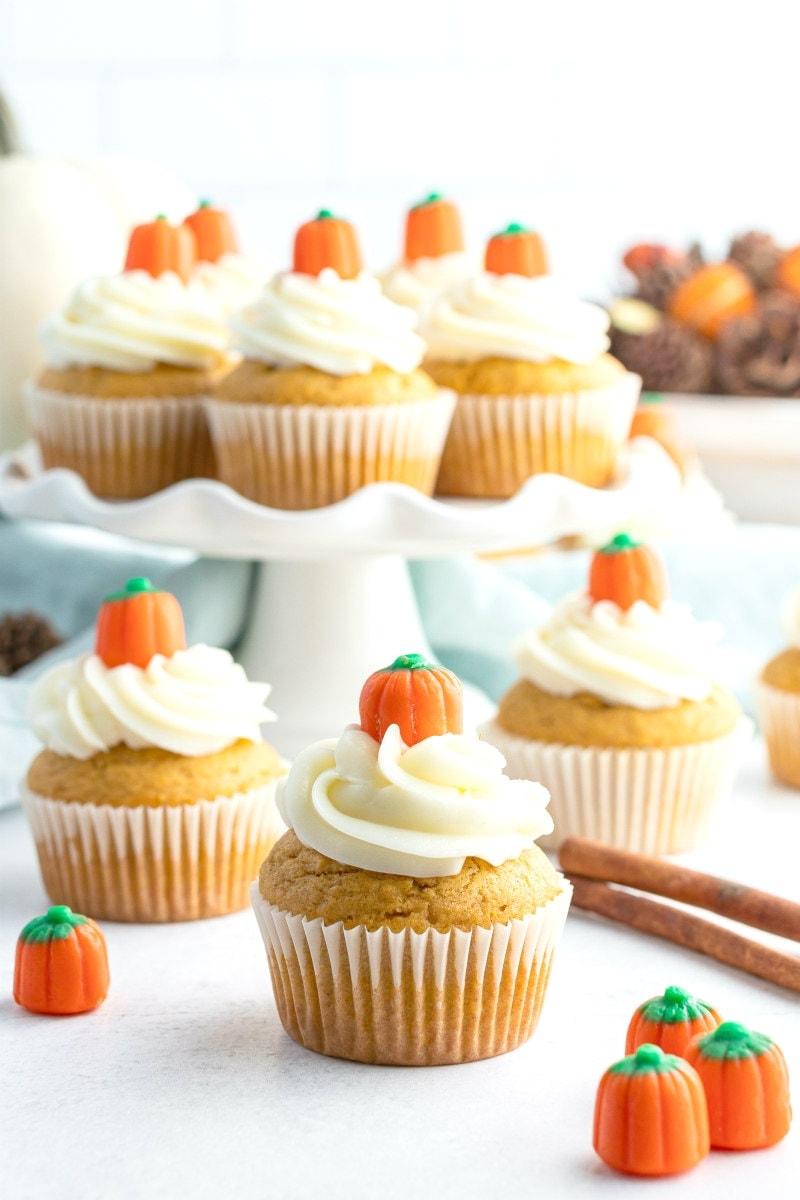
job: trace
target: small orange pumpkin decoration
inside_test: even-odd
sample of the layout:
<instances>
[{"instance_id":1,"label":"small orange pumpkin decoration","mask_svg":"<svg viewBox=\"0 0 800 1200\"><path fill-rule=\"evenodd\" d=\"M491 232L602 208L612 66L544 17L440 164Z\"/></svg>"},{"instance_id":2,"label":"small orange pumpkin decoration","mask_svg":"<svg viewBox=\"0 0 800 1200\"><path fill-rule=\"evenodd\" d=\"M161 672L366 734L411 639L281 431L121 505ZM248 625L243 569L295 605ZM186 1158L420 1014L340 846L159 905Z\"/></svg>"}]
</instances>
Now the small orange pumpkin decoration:
<instances>
[{"instance_id":1,"label":"small orange pumpkin decoration","mask_svg":"<svg viewBox=\"0 0 800 1200\"><path fill-rule=\"evenodd\" d=\"M516 223L512 223L491 238L487 244L485 255L485 269L489 272L500 275L513 274L529 277L534 277L548 273L549 269L546 251L542 240L539 234Z\"/></svg>"},{"instance_id":2,"label":"small orange pumpkin decoration","mask_svg":"<svg viewBox=\"0 0 800 1200\"><path fill-rule=\"evenodd\" d=\"M638 1007L631 1020L627 1032L625 1050L626 1055L632 1054L639 1046L647 1043L658 1045L665 1053L683 1056L690 1041L696 1036L714 1030L722 1021L715 1009L680 988L669 986L662 996L655 996Z\"/></svg>"},{"instance_id":3,"label":"small orange pumpkin decoration","mask_svg":"<svg viewBox=\"0 0 800 1200\"><path fill-rule=\"evenodd\" d=\"M782 1052L772 1040L736 1022L724 1022L713 1032L695 1037L684 1055L701 1078L708 1104L711 1144L714 1148L734 1150L756 1149L773 1145L785 1136L791 1124L791 1112L787 1066Z\"/></svg>"},{"instance_id":4,"label":"small orange pumpkin decoration","mask_svg":"<svg viewBox=\"0 0 800 1200\"><path fill-rule=\"evenodd\" d=\"M191 229L195 237L197 257L198 261L217 262L223 255L238 253L239 246L230 216L226 211L213 207L208 199L200 200L198 209L184 219L183 224Z\"/></svg>"},{"instance_id":5,"label":"small orange pumpkin decoration","mask_svg":"<svg viewBox=\"0 0 800 1200\"><path fill-rule=\"evenodd\" d=\"M407 211L404 246L404 258L407 263L422 258L436 258L449 254L464 251L465 245L460 214L455 204L436 193L432 193L425 199Z\"/></svg>"},{"instance_id":6,"label":"small orange pumpkin decoration","mask_svg":"<svg viewBox=\"0 0 800 1200\"><path fill-rule=\"evenodd\" d=\"M360 728L380 743L389 726L397 724L402 738L408 747L434 735L462 732L462 686L454 673L429 661L419 654L401 655L389 666L373 673L364 684L359 700Z\"/></svg>"},{"instance_id":7,"label":"small orange pumpkin decoration","mask_svg":"<svg viewBox=\"0 0 800 1200\"><path fill-rule=\"evenodd\" d=\"M693 456L690 449L682 443L678 434L674 415L671 409L662 402L660 395L653 393L646 393L640 400L634 412L628 440L642 436L649 437L658 442L671 458L681 473L685 475L687 467Z\"/></svg>"},{"instance_id":8,"label":"small orange pumpkin decoration","mask_svg":"<svg viewBox=\"0 0 800 1200\"><path fill-rule=\"evenodd\" d=\"M97 924L84 916L73 913L68 906L53 906L44 916L35 918L25 925L17 941L13 991L15 1002L32 1012L53 1015L70 1015L93 1010L106 998L109 984L109 972L105 939Z\"/></svg>"},{"instance_id":9,"label":"small orange pumpkin decoration","mask_svg":"<svg viewBox=\"0 0 800 1200\"><path fill-rule=\"evenodd\" d=\"M109 668L129 663L144 669L156 653L168 657L178 650L185 649L186 641L183 617L179 602L172 594L157 590L147 578L131 578L122 591L108 596L99 610L96 628L95 652Z\"/></svg>"},{"instance_id":10,"label":"small orange pumpkin decoration","mask_svg":"<svg viewBox=\"0 0 800 1200\"><path fill-rule=\"evenodd\" d=\"M662 244L638 243L628 249L623 256L623 265L636 276L657 267L675 265L682 261L685 255Z\"/></svg>"},{"instance_id":11,"label":"small orange pumpkin decoration","mask_svg":"<svg viewBox=\"0 0 800 1200\"><path fill-rule=\"evenodd\" d=\"M780 260L776 269L773 281L774 286L790 293L800 299L800 246L796 246L785 253Z\"/></svg>"},{"instance_id":12,"label":"small orange pumpkin decoration","mask_svg":"<svg viewBox=\"0 0 800 1200\"><path fill-rule=\"evenodd\" d=\"M594 602L606 600L612 601L625 611L638 601L643 601L657 609L667 597L668 589L665 567L661 558L655 550L637 542L625 533L620 533L606 545L595 552L591 563L588 592Z\"/></svg>"},{"instance_id":13,"label":"small orange pumpkin decoration","mask_svg":"<svg viewBox=\"0 0 800 1200\"><path fill-rule=\"evenodd\" d=\"M187 225L171 226L165 216L161 214L152 222L136 226L130 234L124 270L144 270L155 278L170 270L187 283L197 262L197 248L194 233Z\"/></svg>"},{"instance_id":14,"label":"small orange pumpkin decoration","mask_svg":"<svg viewBox=\"0 0 800 1200\"><path fill-rule=\"evenodd\" d=\"M745 273L732 262L705 265L679 284L669 298L668 311L671 316L695 329L709 339L715 339L724 323L732 318L749 314L756 308L756 295L753 287Z\"/></svg>"},{"instance_id":15,"label":"small orange pumpkin decoration","mask_svg":"<svg viewBox=\"0 0 800 1200\"><path fill-rule=\"evenodd\" d=\"M710 1147L707 1106L702 1084L697 1072L681 1058L664 1053L658 1046L644 1044L633 1054L612 1065L600 1081L595 1104L593 1145L600 1158L614 1170L638 1176L660 1176L680 1173L694 1166L708 1154Z\"/></svg>"},{"instance_id":16,"label":"small orange pumpkin decoration","mask_svg":"<svg viewBox=\"0 0 800 1200\"><path fill-rule=\"evenodd\" d=\"M328 210L322 209L315 219L300 226L295 236L293 262L293 271L317 277L326 267L335 270L342 279L355 279L362 271L362 259L355 230L350 222L336 217Z\"/></svg>"}]
</instances>

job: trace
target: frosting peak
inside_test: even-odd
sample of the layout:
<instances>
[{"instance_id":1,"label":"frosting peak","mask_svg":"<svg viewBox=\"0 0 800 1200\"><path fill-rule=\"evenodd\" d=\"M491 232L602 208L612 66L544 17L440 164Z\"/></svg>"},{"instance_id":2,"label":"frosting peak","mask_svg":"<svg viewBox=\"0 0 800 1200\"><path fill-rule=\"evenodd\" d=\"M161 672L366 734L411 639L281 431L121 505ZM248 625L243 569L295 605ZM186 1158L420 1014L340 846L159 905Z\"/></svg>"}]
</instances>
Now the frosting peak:
<instances>
[{"instance_id":1,"label":"frosting peak","mask_svg":"<svg viewBox=\"0 0 800 1200\"><path fill-rule=\"evenodd\" d=\"M425 343L413 332L417 316L409 309L395 304L382 294L378 280L364 272L355 279L342 279L332 268L324 268L317 277L297 272L280 273L269 282L257 301L231 321L243 356L277 366L309 366L334 375L367 374L380 363L402 374L414 370L422 360Z\"/></svg>"},{"instance_id":2,"label":"frosting peak","mask_svg":"<svg viewBox=\"0 0 800 1200\"><path fill-rule=\"evenodd\" d=\"M336 861L362 869L425 878L457 874L471 855L497 865L529 848L538 837L552 830L552 821L546 809L550 794L538 783L510 779L502 774L505 760L498 750L484 742L458 734L432 736L408 748L393 724L380 744L356 726L348 727L338 741L330 740L313 744L297 758L276 796L280 813L303 843Z\"/></svg>"}]
</instances>

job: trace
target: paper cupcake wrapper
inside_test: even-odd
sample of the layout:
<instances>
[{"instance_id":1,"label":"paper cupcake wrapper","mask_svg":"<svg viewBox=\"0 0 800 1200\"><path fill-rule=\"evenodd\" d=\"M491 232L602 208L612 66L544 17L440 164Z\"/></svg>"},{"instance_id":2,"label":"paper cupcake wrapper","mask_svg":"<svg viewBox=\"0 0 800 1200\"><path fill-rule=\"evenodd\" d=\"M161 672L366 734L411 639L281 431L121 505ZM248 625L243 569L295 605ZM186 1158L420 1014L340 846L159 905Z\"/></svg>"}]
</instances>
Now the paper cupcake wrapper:
<instances>
[{"instance_id":1,"label":"paper cupcake wrapper","mask_svg":"<svg viewBox=\"0 0 800 1200\"><path fill-rule=\"evenodd\" d=\"M264 901L255 882L250 896L265 944L279 1016L287 1033L305 1047L330 1056L390 1065L437 1065L465 1062L495 1056L517 1047L534 1033L550 975L554 949L562 931L572 893L571 885L563 879L561 894L524 920L448 932L352 928L287 913Z\"/></svg>"},{"instance_id":2,"label":"paper cupcake wrapper","mask_svg":"<svg viewBox=\"0 0 800 1200\"><path fill-rule=\"evenodd\" d=\"M759 681L755 687L755 698L757 715L766 744L771 770L779 780L791 786L800 788L800 695L775 688Z\"/></svg>"},{"instance_id":3,"label":"paper cupcake wrapper","mask_svg":"<svg viewBox=\"0 0 800 1200\"><path fill-rule=\"evenodd\" d=\"M627 440L641 385L641 378L627 371L616 383L605 387L569 393L503 396L471 394L459 395L442 458L436 489L440 494L503 497L515 494L530 476L547 472L561 474L593 487L604 487L614 476L618 453Z\"/></svg>"},{"instance_id":4,"label":"paper cupcake wrapper","mask_svg":"<svg viewBox=\"0 0 800 1200\"><path fill-rule=\"evenodd\" d=\"M64 394L26 385L25 399L30 422L46 468L62 467L73 470L83 478L90 490L100 497L129 499L150 495L182 479L215 475L214 457L204 409L205 397L101 399Z\"/></svg>"},{"instance_id":5,"label":"paper cupcake wrapper","mask_svg":"<svg viewBox=\"0 0 800 1200\"><path fill-rule=\"evenodd\" d=\"M276 780L237 795L180 806L132 807L70 803L46 798L23 788L22 803L33 832L45 887L52 900L94 918L121 921L155 922L178 921L221 915L247 907L249 886L267 853L285 830L274 801Z\"/></svg>"},{"instance_id":6,"label":"paper cupcake wrapper","mask_svg":"<svg viewBox=\"0 0 800 1200\"><path fill-rule=\"evenodd\" d=\"M554 832L537 840L544 849L556 849L568 836L581 836L642 853L661 855L688 851L703 842L719 799L729 791L740 756L752 732L752 723L744 718L730 734L703 742L666 748L604 749L549 743L521 738L506 731L493 720L481 727L482 736L506 757L505 775L540 782L550 793L549 811L554 821Z\"/></svg>"},{"instance_id":7,"label":"paper cupcake wrapper","mask_svg":"<svg viewBox=\"0 0 800 1200\"><path fill-rule=\"evenodd\" d=\"M371 482L400 481L431 495L455 401L454 394L443 390L433 399L371 407L327 407L308 405L264 405L210 401L207 410L220 478L241 494L266 506L289 509L307 509L332 504Z\"/></svg>"}]
</instances>

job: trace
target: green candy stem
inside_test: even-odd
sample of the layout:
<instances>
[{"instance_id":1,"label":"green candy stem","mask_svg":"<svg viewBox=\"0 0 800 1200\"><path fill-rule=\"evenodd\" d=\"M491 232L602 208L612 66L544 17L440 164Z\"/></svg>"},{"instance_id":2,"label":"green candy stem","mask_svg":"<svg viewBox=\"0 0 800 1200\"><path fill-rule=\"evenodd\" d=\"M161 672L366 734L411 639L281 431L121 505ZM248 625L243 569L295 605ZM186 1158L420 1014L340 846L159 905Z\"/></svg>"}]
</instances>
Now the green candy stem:
<instances>
[{"instance_id":1,"label":"green candy stem","mask_svg":"<svg viewBox=\"0 0 800 1200\"><path fill-rule=\"evenodd\" d=\"M758 1056L768 1051L774 1043L765 1035L756 1032L737 1022L727 1021L697 1042L702 1057L709 1059L740 1060Z\"/></svg>"},{"instance_id":2,"label":"green candy stem","mask_svg":"<svg viewBox=\"0 0 800 1200\"><path fill-rule=\"evenodd\" d=\"M682 1060L676 1055L667 1054L659 1047L648 1042L638 1047L635 1053L624 1058L611 1066L609 1069L613 1074L636 1075L651 1073L666 1074L678 1068Z\"/></svg>"},{"instance_id":3,"label":"green candy stem","mask_svg":"<svg viewBox=\"0 0 800 1200\"><path fill-rule=\"evenodd\" d=\"M45 915L37 917L28 922L20 934L20 940L29 943L40 943L55 940L62 940L70 936L76 926L87 923L87 918L79 914L75 914L67 905L52 906Z\"/></svg>"},{"instance_id":4,"label":"green candy stem","mask_svg":"<svg viewBox=\"0 0 800 1200\"><path fill-rule=\"evenodd\" d=\"M105 602L126 599L132 596L142 593L155 593L159 591L147 577L133 577L127 581L124 589L110 594L105 597Z\"/></svg>"},{"instance_id":5,"label":"green candy stem","mask_svg":"<svg viewBox=\"0 0 800 1200\"><path fill-rule=\"evenodd\" d=\"M403 655L399 656L384 670L389 671L406 670L429 669L434 669L436 664L429 661L423 655L414 653L414 654Z\"/></svg>"},{"instance_id":6,"label":"green candy stem","mask_svg":"<svg viewBox=\"0 0 800 1200\"><path fill-rule=\"evenodd\" d=\"M508 224L506 228L500 231L493 236L499 237L512 236L529 232L529 228L519 223L514 222Z\"/></svg>"},{"instance_id":7,"label":"green candy stem","mask_svg":"<svg viewBox=\"0 0 800 1200\"><path fill-rule=\"evenodd\" d=\"M317 213L316 220L324 220L335 219L333 214L331 210L326 209L322 209Z\"/></svg>"},{"instance_id":8,"label":"green candy stem","mask_svg":"<svg viewBox=\"0 0 800 1200\"><path fill-rule=\"evenodd\" d=\"M644 392L640 395L639 404L643 406L657 406L663 403L663 397L661 393L657 392Z\"/></svg>"},{"instance_id":9,"label":"green candy stem","mask_svg":"<svg viewBox=\"0 0 800 1200\"><path fill-rule=\"evenodd\" d=\"M160 213L156 215L155 220L158 221L167 221L167 217L165 213Z\"/></svg>"},{"instance_id":10,"label":"green candy stem","mask_svg":"<svg viewBox=\"0 0 800 1200\"><path fill-rule=\"evenodd\" d=\"M419 209L441 201L443 197L441 193L435 192L431 192L422 200L411 206L414 209Z\"/></svg>"},{"instance_id":11,"label":"green candy stem","mask_svg":"<svg viewBox=\"0 0 800 1200\"><path fill-rule=\"evenodd\" d=\"M675 1024L694 1021L710 1011L709 1006L680 987L671 986L666 988L663 996L655 997L641 1005L638 1012L645 1020L658 1024Z\"/></svg>"},{"instance_id":12,"label":"green candy stem","mask_svg":"<svg viewBox=\"0 0 800 1200\"><path fill-rule=\"evenodd\" d=\"M211 199L205 198L200 199L198 207L201 209L209 208L213 207Z\"/></svg>"},{"instance_id":13,"label":"green candy stem","mask_svg":"<svg viewBox=\"0 0 800 1200\"><path fill-rule=\"evenodd\" d=\"M614 537L611 541L599 549L598 553L603 554L613 554L637 548L642 544L632 538L626 533L622 532Z\"/></svg>"}]
</instances>

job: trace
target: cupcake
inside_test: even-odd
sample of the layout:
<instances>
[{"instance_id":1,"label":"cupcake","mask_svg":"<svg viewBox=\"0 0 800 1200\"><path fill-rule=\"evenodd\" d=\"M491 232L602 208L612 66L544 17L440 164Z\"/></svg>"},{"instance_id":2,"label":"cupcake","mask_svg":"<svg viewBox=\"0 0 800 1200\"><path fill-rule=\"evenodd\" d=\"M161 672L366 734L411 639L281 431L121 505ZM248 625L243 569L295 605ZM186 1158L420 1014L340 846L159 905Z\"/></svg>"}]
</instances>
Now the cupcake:
<instances>
[{"instance_id":1,"label":"cupcake","mask_svg":"<svg viewBox=\"0 0 800 1200\"><path fill-rule=\"evenodd\" d=\"M800 589L790 597L784 610L784 625L791 645L766 664L756 685L755 694L757 712L762 732L766 742L771 770L778 779L787 784L800 788Z\"/></svg>"},{"instance_id":2,"label":"cupcake","mask_svg":"<svg viewBox=\"0 0 800 1200\"><path fill-rule=\"evenodd\" d=\"M231 320L244 361L218 384L208 412L221 479L247 498L275 508L307 510L336 502L367 484L379 481L403 482L431 494L455 400L418 367L425 347L414 331L416 315L382 296L378 280L361 271L360 255L352 226L324 211L300 229L296 237L293 270L275 276L256 303Z\"/></svg>"},{"instance_id":3,"label":"cupcake","mask_svg":"<svg viewBox=\"0 0 800 1200\"><path fill-rule=\"evenodd\" d=\"M437 482L437 491L446 495L509 497L532 475L544 472L560 473L592 487L604 487L614 477L619 451L625 445L641 381L608 354L608 316L601 308L574 300L546 273L546 258L538 235L515 224L488 241L484 272L456 286L436 301L420 329L428 344L425 366L437 383L456 392L458 399Z\"/></svg>"},{"instance_id":4,"label":"cupcake","mask_svg":"<svg viewBox=\"0 0 800 1200\"><path fill-rule=\"evenodd\" d=\"M161 217L150 225L138 227L132 235L124 273L90 280L79 286L64 309L46 322L41 333L46 365L36 380L25 389L30 421L46 468L64 467L76 471L98 497L128 499L150 494L184 478L214 474L213 457L203 406L217 377L228 367L229 335L221 305L197 284L186 283L194 266L194 238L187 228L173 228Z\"/></svg>"},{"instance_id":5,"label":"cupcake","mask_svg":"<svg viewBox=\"0 0 800 1200\"><path fill-rule=\"evenodd\" d=\"M550 792L555 832L544 844L555 846L574 834L649 854L689 851L703 840L718 798L729 788L747 724L734 697L714 681L713 643L720 631L696 621L686 607L668 601L665 569L654 551L621 534L593 556L588 591L565 598L542 627L519 638L514 655L523 676L501 699L497 716L482 728L485 738L506 756L509 774L540 778Z\"/></svg>"},{"instance_id":6,"label":"cupcake","mask_svg":"<svg viewBox=\"0 0 800 1200\"><path fill-rule=\"evenodd\" d=\"M241 253L231 218L226 211L213 207L209 200L201 200L197 210L185 218L183 225L191 230L195 238L197 259L191 278L219 302L227 315L255 302L267 279L266 269L257 260Z\"/></svg>"},{"instance_id":7,"label":"cupcake","mask_svg":"<svg viewBox=\"0 0 800 1200\"><path fill-rule=\"evenodd\" d=\"M436 298L455 284L469 278L475 271L475 265L470 255L466 253L460 214L457 206L435 192L409 210L406 218L403 259L382 277L384 294L396 303L412 308L423 316Z\"/></svg>"},{"instance_id":8,"label":"cupcake","mask_svg":"<svg viewBox=\"0 0 800 1200\"><path fill-rule=\"evenodd\" d=\"M275 717L264 705L269 685L251 682L226 651L199 644L186 648L180 607L172 595L155 590L146 579L131 579L123 592L109 596L99 611L95 652L56 666L35 682L30 699L30 722L45 748L32 763L22 790L23 804L33 832L45 887L52 900L101 919L145 922L186 920L231 912L247 906L248 887L266 853L284 829L274 804L275 785L284 770L276 752L261 737L259 724Z\"/></svg>"},{"instance_id":9,"label":"cupcake","mask_svg":"<svg viewBox=\"0 0 800 1200\"><path fill-rule=\"evenodd\" d=\"M279 1015L286 1031L301 1045L331 1056L381 1064L434 1065L482 1059L515 1048L531 1035L536 1025L571 894L570 884L554 870L534 839L551 828L546 792L539 784L504 777L502 756L489 745L460 733L460 685L453 674L410 654L369 678L360 697L361 726L349 726L339 739L320 742L303 751L278 789L278 806L290 829L269 854L252 889L252 900L266 948Z\"/></svg>"}]
</instances>

